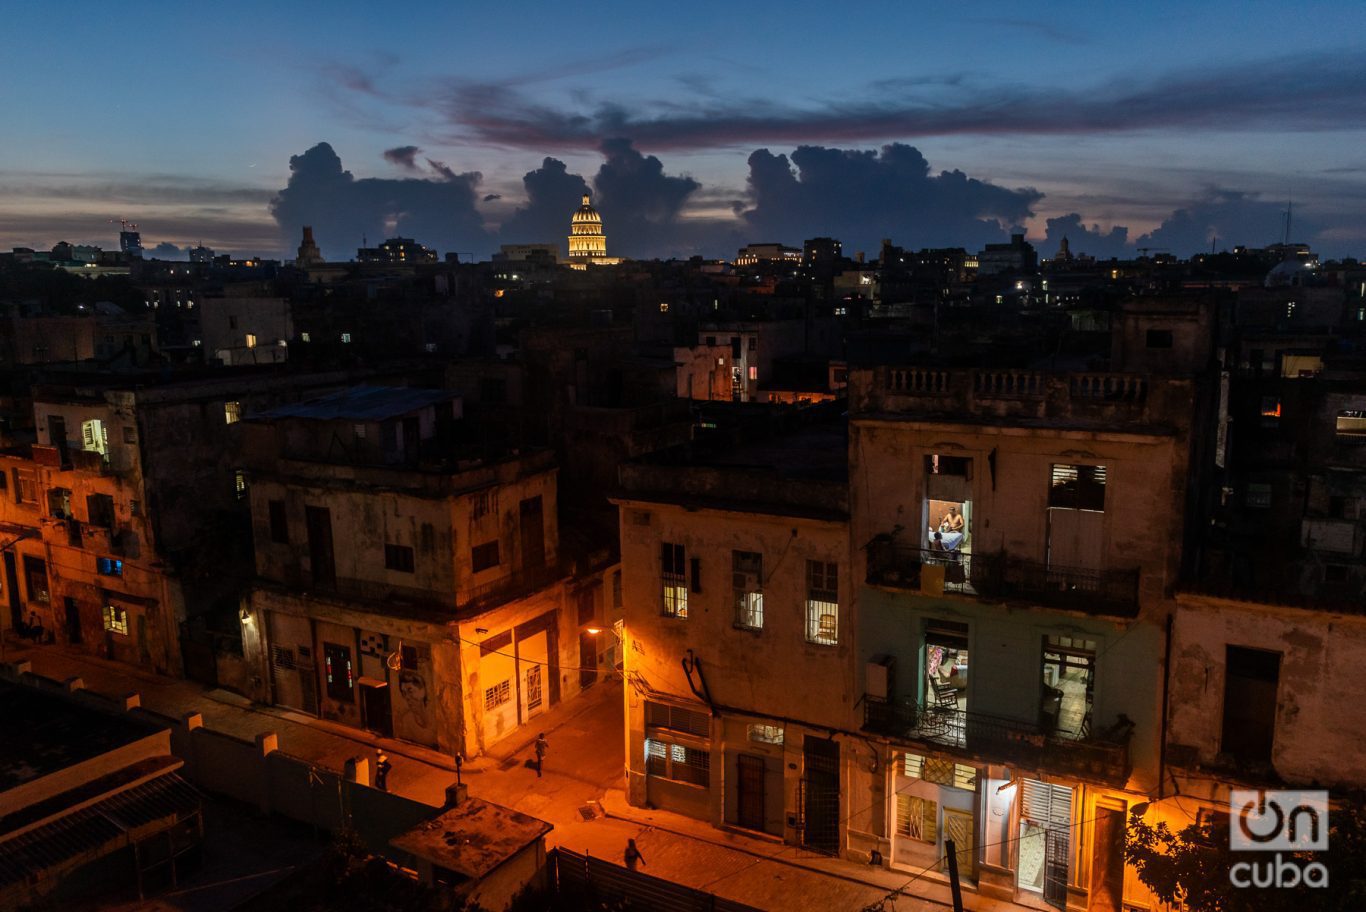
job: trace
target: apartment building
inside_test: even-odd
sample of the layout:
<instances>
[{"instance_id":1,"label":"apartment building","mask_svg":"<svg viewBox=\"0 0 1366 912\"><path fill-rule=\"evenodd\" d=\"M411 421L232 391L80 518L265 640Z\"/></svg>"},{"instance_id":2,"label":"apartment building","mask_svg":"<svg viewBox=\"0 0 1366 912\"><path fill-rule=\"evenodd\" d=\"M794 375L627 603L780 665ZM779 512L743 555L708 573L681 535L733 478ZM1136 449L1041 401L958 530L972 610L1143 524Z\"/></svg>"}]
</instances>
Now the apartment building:
<instances>
[{"instance_id":1,"label":"apartment building","mask_svg":"<svg viewBox=\"0 0 1366 912\"><path fill-rule=\"evenodd\" d=\"M665 808L725 827L760 833L834 853L849 814L861 819L842 782L848 764L867 764L870 754L855 722L859 695L854 688L857 620L852 601L849 553L845 423L835 409L802 426L751 443L714 450L673 450L624 465L616 503L620 506L623 578L628 800L634 805Z\"/></svg>"},{"instance_id":2,"label":"apartment building","mask_svg":"<svg viewBox=\"0 0 1366 912\"><path fill-rule=\"evenodd\" d=\"M572 565L560 557L557 516L557 468L549 451L478 453L457 444L462 402L450 391L358 386L323 398L267 411L243 421L240 449L249 490L258 582L242 605L243 648L256 675L254 698L388 736L473 756L592 683L613 664L604 637L590 632L611 626L610 555Z\"/></svg>"}]
</instances>

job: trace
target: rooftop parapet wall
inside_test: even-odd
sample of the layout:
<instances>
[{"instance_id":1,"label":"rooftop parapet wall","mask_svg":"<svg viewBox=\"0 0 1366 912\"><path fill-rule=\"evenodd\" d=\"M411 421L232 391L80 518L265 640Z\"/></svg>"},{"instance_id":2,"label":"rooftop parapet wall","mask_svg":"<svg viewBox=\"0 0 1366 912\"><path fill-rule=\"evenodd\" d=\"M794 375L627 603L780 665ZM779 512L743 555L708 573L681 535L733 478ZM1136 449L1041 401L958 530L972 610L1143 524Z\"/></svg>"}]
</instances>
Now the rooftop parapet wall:
<instances>
[{"instance_id":1,"label":"rooftop parapet wall","mask_svg":"<svg viewBox=\"0 0 1366 912\"><path fill-rule=\"evenodd\" d=\"M1019 369L957 369L913 366L895 367L884 366L850 371L850 410L855 416L882 413L980 419L1010 419L1036 423L1109 427L1122 430L1125 425L1188 427L1193 401L1194 381L1129 373L1093 372L1054 372Z\"/></svg>"},{"instance_id":2,"label":"rooftop parapet wall","mask_svg":"<svg viewBox=\"0 0 1366 912\"><path fill-rule=\"evenodd\" d=\"M622 466L620 472L621 495L626 498L719 507L749 512L760 506L765 512L787 508L802 515L827 516L832 519L846 518L849 510L848 485L846 480L798 479L761 467L652 465L636 463Z\"/></svg>"}]
</instances>

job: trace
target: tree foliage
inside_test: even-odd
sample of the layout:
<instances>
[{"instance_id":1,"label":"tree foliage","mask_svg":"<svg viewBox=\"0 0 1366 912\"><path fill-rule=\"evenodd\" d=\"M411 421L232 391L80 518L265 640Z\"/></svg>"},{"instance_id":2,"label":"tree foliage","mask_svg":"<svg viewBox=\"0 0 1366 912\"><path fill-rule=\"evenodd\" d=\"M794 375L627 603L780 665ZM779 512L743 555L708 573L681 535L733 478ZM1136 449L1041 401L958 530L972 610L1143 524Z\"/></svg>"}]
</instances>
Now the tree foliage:
<instances>
[{"instance_id":1,"label":"tree foliage","mask_svg":"<svg viewBox=\"0 0 1366 912\"><path fill-rule=\"evenodd\" d=\"M1139 880L1161 901L1186 912L1304 912L1310 908L1319 912L1344 912L1366 909L1366 803L1358 795L1347 801L1335 801L1330 811L1329 849L1325 852L1282 853L1286 861L1300 866L1318 862L1329 869L1329 886L1325 889L1306 886L1260 888L1235 886L1229 878L1234 865L1245 862L1261 865L1274 864L1274 852L1231 852L1228 818L1221 816L1173 830L1164 821L1151 826L1138 814L1131 815L1126 830L1125 861L1135 869Z\"/></svg>"}]
</instances>

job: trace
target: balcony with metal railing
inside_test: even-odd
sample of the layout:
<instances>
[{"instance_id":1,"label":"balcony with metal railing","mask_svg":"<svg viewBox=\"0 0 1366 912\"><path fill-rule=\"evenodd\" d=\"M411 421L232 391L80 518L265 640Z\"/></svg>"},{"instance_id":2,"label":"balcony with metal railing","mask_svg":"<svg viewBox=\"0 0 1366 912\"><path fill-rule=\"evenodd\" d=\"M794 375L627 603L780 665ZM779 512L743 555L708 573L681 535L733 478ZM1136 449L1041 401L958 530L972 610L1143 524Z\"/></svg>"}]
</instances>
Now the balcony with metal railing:
<instances>
[{"instance_id":1,"label":"balcony with metal railing","mask_svg":"<svg viewBox=\"0 0 1366 912\"><path fill-rule=\"evenodd\" d=\"M885 701L865 697L863 730L896 740L915 743L989 761L1116 785L1124 785L1131 771L1129 744L1134 726L1123 714L1105 732L1080 738L1064 737L1039 725L956 708L921 704L908 700Z\"/></svg>"},{"instance_id":2,"label":"balcony with metal railing","mask_svg":"<svg viewBox=\"0 0 1366 912\"><path fill-rule=\"evenodd\" d=\"M867 583L871 585L908 590L931 596L947 593L990 599L1006 599L1105 616L1136 617L1139 609L1139 569L1082 569L1015 557L1002 551L975 554L922 548L901 543L881 535L868 545Z\"/></svg>"}]
</instances>

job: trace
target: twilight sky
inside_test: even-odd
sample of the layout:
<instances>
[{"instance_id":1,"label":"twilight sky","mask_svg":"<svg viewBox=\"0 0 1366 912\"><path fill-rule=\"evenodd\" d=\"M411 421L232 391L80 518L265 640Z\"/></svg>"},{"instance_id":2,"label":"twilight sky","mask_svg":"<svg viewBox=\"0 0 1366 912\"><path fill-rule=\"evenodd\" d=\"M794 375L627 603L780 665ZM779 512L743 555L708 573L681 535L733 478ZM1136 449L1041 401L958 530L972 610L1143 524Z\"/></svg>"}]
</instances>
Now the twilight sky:
<instances>
[{"instance_id":1,"label":"twilight sky","mask_svg":"<svg viewBox=\"0 0 1366 912\"><path fill-rule=\"evenodd\" d=\"M19 5L7 11L0 46L0 249L73 241L116 247L118 217L139 222L146 247L169 259L194 242L239 254L292 255L301 224L311 224L326 255L338 259L394 233L485 259L501 242L564 241L569 214L586 186L603 213L610 253L639 256L731 255L742 243L833 235L873 256L883 236L905 246L981 246L1022 225L1047 256L1066 233L1073 249L1109 257L1149 246L1178 252L1281 240L1287 197L1295 201L1292 235L1330 256L1366 256L1366 9L1359 0L1318 3L989 3L635 3L317 3L202 5L143 2L122 7Z\"/></svg>"}]
</instances>

